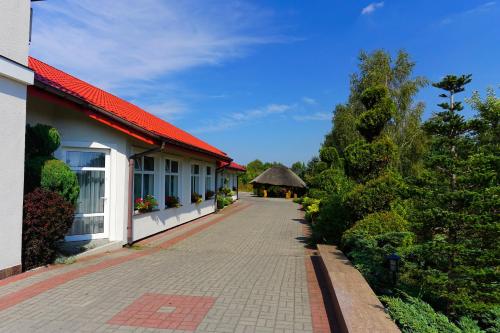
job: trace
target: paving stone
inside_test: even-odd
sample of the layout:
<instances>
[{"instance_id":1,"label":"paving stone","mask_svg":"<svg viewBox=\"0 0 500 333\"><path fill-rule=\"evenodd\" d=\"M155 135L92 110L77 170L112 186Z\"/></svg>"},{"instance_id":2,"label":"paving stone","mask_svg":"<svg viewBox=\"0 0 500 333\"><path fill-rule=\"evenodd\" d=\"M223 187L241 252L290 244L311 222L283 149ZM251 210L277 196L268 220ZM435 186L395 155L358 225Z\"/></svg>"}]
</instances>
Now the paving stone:
<instances>
[{"instance_id":1,"label":"paving stone","mask_svg":"<svg viewBox=\"0 0 500 333\"><path fill-rule=\"evenodd\" d=\"M30 286L49 281L63 281L0 311L0 332L237 332L313 332L304 247L299 238L304 235L297 206L290 201L257 198L243 196L239 203L221 214L217 214L184 229L190 236L168 247L161 245L183 235L182 229L163 236L156 236L150 244L144 243L144 250L122 250L97 258L54 269L48 269L20 281L0 286L0 297L29 290ZM176 310L176 304L158 304L173 296L185 297L176 300L187 302L186 309ZM168 327L168 317L180 312L184 319L180 325ZM195 234L196 228L225 215L229 215ZM202 308L204 303L195 300L214 300L201 312L195 312L197 304ZM111 260L119 260L116 264L107 265ZM91 268L99 264L99 270ZM156 295L150 299L146 295Z\"/></svg>"}]
</instances>

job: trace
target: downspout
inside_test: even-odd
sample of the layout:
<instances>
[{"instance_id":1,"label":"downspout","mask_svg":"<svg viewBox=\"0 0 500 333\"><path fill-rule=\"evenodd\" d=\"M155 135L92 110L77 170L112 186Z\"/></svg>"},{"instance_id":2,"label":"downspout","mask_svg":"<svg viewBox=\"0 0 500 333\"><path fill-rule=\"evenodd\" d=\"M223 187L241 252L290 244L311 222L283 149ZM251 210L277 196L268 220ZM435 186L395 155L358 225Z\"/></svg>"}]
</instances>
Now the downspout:
<instances>
[{"instance_id":1,"label":"downspout","mask_svg":"<svg viewBox=\"0 0 500 333\"><path fill-rule=\"evenodd\" d=\"M236 188L237 200L239 200L239 174L237 174L237 179Z\"/></svg>"},{"instance_id":2,"label":"downspout","mask_svg":"<svg viewBox=\"0 0 500 333\"><path fill-rule=\"evenodd\" d=\"M162 142L162 146L143 151L143 152L131 155L128 157L129 163L129 169L128 200L128 208L127 231L127 244L130 245L133 243L133 224L134 202L134 198L133 200L134 195L133 191L134 183L134 179L135 159L149 154L158 152L163 151L165 146L165 142Z\"/></svg>"}]
</instances>

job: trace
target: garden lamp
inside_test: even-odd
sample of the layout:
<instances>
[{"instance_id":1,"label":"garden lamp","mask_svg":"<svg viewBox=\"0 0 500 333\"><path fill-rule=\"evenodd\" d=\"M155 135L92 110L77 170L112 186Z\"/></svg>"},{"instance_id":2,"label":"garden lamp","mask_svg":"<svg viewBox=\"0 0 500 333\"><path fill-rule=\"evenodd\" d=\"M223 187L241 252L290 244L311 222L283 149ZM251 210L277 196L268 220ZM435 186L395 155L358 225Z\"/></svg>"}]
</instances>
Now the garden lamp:
<instances>
[{"instance_id":1,"label":"garden lamp","mask_svg":"<svg viewBox=\"0 0 500 333\"><path fill-rule=\"evenodd\" d=\"M391 253L393 254L387 256L386 258L389 262L389 268L391 273L393 285L395 285L397 280L397 273L399 269L399 263L401 259L401 257L395 253Z\"/></svg>"}]
</instances>

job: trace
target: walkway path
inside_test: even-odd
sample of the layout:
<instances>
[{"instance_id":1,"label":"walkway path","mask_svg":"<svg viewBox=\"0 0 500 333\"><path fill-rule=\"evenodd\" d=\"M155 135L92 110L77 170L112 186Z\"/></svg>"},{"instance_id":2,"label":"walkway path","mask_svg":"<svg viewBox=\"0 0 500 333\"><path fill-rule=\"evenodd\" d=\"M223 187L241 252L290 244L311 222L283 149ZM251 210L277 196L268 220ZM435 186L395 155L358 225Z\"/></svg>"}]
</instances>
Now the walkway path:
<instances>
[{"instance_id":1,"label":"walkway path","mask_svg":"<svg viewBox=\"0 0 500 333\"><path fill-rule=\"evenodd\" d=\"M71 265L56 266L0 281L0 332L245 332L329 332L328 324L321 296L310 259L300 241L304 233L297 205L285 200L255 198L244 196L240 201L222 212L185 225L140 243L140 249L125 249L101 256L79 261Z\"/></svg>"}]
</instances>

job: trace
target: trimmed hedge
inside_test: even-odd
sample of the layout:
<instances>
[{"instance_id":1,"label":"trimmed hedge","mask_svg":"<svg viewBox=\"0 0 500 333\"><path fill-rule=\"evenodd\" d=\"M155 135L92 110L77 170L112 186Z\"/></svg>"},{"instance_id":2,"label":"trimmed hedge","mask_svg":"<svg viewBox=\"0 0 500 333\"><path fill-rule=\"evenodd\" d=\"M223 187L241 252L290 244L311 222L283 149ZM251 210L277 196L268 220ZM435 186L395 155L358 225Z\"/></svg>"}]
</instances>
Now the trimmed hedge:
<instances>
[{"instance_id":1,"label":"trimmed hedge","mask_svg":"<svg viewBox=\"0 0 500 333\"><path fill-rule=\"evenodd\" d=\"M80 190L77 177L76 175L63 161L54 159L46 161L41 171L41 175L40 186L45 189L59 193L68 201L73 204L75 204L78 198Z\"/></svg>"}]
</instances>

